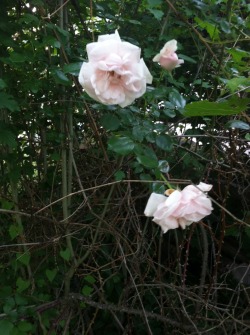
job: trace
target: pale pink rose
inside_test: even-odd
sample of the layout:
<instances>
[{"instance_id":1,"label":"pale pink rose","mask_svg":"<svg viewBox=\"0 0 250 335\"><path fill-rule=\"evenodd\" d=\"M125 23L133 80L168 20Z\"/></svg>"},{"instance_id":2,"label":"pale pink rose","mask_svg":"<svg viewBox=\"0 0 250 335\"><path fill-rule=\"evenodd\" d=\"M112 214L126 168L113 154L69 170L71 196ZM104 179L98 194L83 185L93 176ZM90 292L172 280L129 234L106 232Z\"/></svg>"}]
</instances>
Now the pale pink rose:
<instances>
[{"instance_id":1,"label":"pale pink rose","mask_svg":"<svg viewBox=\"0 0 250 335\"><path fill-rule=\"evenodd\" d=\"M204 192L207 192L211 190L212 186L201 182L198 186L190 185L181 190L176 190L167 197L153 193L151 194L145 210L145 216L153 216L153 221L159 225L160 225L164 233L170 229L174 229L180 227L184 229L192 223L200 221L201 219L210 214L213 208L211 201Z\"/></svg>"},{"instance_id":2,"label":"pale pink rose","mask_svg":"<svg viewBox=\"0 0 250 335\"><path fill-rule=\"evenodd\" d=\"M178 57L176 53L177 47L177 41L175 40L170 40L172 41L168 41L160 51L160 53L156 55L153 59L154 62L158 62L162 67L169 71L171 71L175 68L180 66L183 62L184 64L184 60L180 59L178 59Z\"/></svg>"},{"instance_id":3,"label":"pale pink rose","mask_svg":"<svg viewBox=\"0 0 250 335\"><path fill-rule=\"evenodd\" d=\"M117 31L113 34L99 36L97 42L87 44L88 63L84 62L82 65L79 75L79 81L90 97L104 104L108 105L117 104L124 107L132 103L137 98L141 97L146 92L146 83L152 83L152 77L144 61L140 56L141 52L140 48L128 42L121 41L120 37Z\"/></svg>"}]
</instances>

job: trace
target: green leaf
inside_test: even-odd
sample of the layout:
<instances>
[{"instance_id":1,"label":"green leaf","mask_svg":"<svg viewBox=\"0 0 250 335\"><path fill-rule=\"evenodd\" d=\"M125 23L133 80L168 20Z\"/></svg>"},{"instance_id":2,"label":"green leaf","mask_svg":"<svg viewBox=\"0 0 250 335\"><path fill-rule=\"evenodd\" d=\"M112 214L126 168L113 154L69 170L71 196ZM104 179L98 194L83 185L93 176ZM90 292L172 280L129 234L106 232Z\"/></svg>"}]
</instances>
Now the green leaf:
<instances>
[{"instance_id":1,"label":"green leaf","mask_svg":"<svg viewBox=\"0 0 250 335\"><path fill-rule=\"evenodd\" d=\"M55 80L58 84L67 85L71 84L71 82L65 74L60 70L54 70L52 73L53 76Z\"/></svg>"},{"instance_id":2,"label":"green leaf","mask_svg":"<svg viewBox=\"0 0 250 335\"><path fill-rule=\"evenodd\" d=\"M9 314L10 314L10 313L14 308L16 304L14 298L12 297L8 297L6 300L4 305L3 308L4 313Z\"/></svg>"},{"instance_id":3,"label":"green leaf","mask_svg":"<svg viewBox=\"0 0 250 335\"><path fill-rule=\"evenodd\" d=\"M11 240L15 239L18 236L23 232L23 227L16 224L12 224L11 226L10 224L9 230L9 234L11 238Z\"/></svg>"},{"instance_id":4,"label":"green leaf","mask_svg":"<svg viewBox=\"0 0 250 335\"><path fill-rule=\"evenodd\" d=\"M245 136L245 139L249 141L250 141L250 134L248 132Z\"/></svg>"},{"instance_id":5,"label":"green leaf","mask_svg":"<svg viewBox=\"0 0 250 335\"><path fill-rule=\"evenodd\" d=\"M53 281L58 271L56 268L51 270L50 269L46 269L46 270L45 272L47 277L50 282L54 282Z\"/></svg>"},{"instance_id":6,"label":"green leaf","mask_svg":"<svg viewBox=\"0 0 250 335\"><path fill-rule=\"evenodd\" d=\"M4 124L1 123L0 126L0 144L5 145L6 145L12 148L16 148L17 146L16 137L10 129L4 128ZM6 126L7 128L7 125Z\"/></svg>"},{"instance_id":7,"label":"green leaf","mask_svg":"<svg viewBox=\"0 0 250 335\"><path fill-rule=\"evenodd\" d=\"M146 129L143 125L137 125L135 126L134 126L132 130L133 138L137 141L142 142L145 136L149 131L150 130Z\"/></svg>"},{"instance_id":8,"label":"green leaf","mask_svg":"<svg viewBox=\"0 0 250 335\"><path fill-rule=\"evenodd\" d=\"M46 36L43 40L43 45L46 46L51 46L55 48L58 48L58 50L61 46L61 44L55 37L51 36Z\"/></svg>"},{"instance_id":9,"label":"green leaf","mask_svg":"<svg viewBox=\"0 0 250 335\"><path fill-rule=\"evenodd\" d=\"M11 111L11 112L18 111L20 110L18 105L16 101L14 99L12 95L2 92L0 92L0 109L5 108Z\"/></svg>"},{"instance_id":10,"label":"green leaf","mask_svg":"<svg viewBox=\"0 0 250 335\"><path fill-rule=\"evenodd\" d=\"M157 9L149 8L148 10L150 11L157 20L161 20L162 16L163 18L164 12L162 11Z\"/></svg>"},{"instance_id":11,"label":"green leaf","mask_svg":"<svg viewBox=\"0 0 250 335\"><path fill-rule=\"evenodd\" d=\"M89 275L88 275L84 277L84 280L89 283L92 284L93 284L97 281L96 280L93 276Z\"/></svg>"},{"instance_id":12,"label":"green leaf","mask_svg":"<svg viewBox=\"0 0 250 335\"><path fill-rule=\"evenodd\" d=\"M16 260L27 266L29 264L30 260L30 256L29 252L24 252L26 253L17 253L16 256Z\"/></svg>"},{"instance_id":13,"label":"green leaf","mask_svg":"<svg viewBox=\"0 0 250 335\"><path fill-rule=\"evenodd\" d=\"M14 203L12 201L4 200L6 199L2 199L0 200L1 204L1 208L4 209L10 210L11 209L14 207Z\"/></svg>"},{"instance_id":14,"label":"green leaf","mask_svg":"<svg viewBox=\"0 0 250 335\"><path fill-rule=\"evenodd\" d=\"M206 30L212 40L219 40L219 31L217 27L213 24L209 22L205 21L203 21L197 17L195 17L195 20L200 27Z\"/></svg>"},{"instance_id":15,"label":"green leaf","mask_svg":"<svg viewBox=\"0 0 250 335\"><path fill-rule=\"evenodd\" d=\"M120 121L117 116L114 115L110 113L106 113L108 114L104 114L100 119L100 122L103 127L108 130L114 130L118 129L120 125Z\"/></svg>"},{"instance_id":16,"label":"green leaf","mask_svg":"<svg viewBox=\"0 0 250 335\"><path fill-rule=\"evenodd\" d=\"M5 320L0 320L0 328L1 334L6 335L11 335L11 332L14 327L13 323L9 322L11 321Z\"/></svg>"},{"instance_id":17,"label":"green leaf","mask_svg":"<svg viewBox=\"0 0 250 335\"><path fill-rule=\"evenodd\" d=\"M84 296L90 296L94 289L91 287L87 285L84 285L82 289L82 291L81 291Z\"/></svg>"},{"instance_id":18,"label":"green leaf","mask_svg":"<svg viewBox=\"0 0 250 335\"><path fill-rule=\"evenodd\" d=\"M250 128L249 124L246 123L242 121L238 120L230 120L232 121L228 121L225 126L227 128L234 128L246 130L249 130Z\"/></svg>"},{"instance_id":19,"label":"green leaf","mask_svg":"<svg viewBox=\"0 0 250 335\"><path fill-rule=\"evenodd\" d=\"M151 148L142 146L141 145L137 145L135 148L135 152L137 161L145 167L148 168L154 168L158 167L158 161L157 157L155 153Z\"/></svg>"},{"instance_id":20,"label":"green leaf","mask_svg":"<svg viewBox=\"0 0 250 335\"><path fill-rule=\"evenodd\" d=\"M162 4L162 0L147 0L149 6L152 7L156 7L161 5Z\"/></svg>"},{"instance_id":21,"label":"green leaf","mask_svg":"<svg viewBox=\"0 0 250 335\"><path fill-rule=\"evenodd\" d=\"M13 52L10 54L10 58L11 62L16 63L23 63L28 60L28 58L26 54L16 53L18 52Z\"/></svg>"},{"instance_id":22,"label":"green leaf","mask_svg":"<svg viewBox=\"0 0 250 335\"><path fill-rule=\"evenodd\" d=\"M250 52L247 52L247 51L236 48L232 48L227 50L229 54L231 54L233 58L234 61L238 63L239 62L243 59L241 58L245 58L245 57L249 58L250 56Z\"/></svg>"},{"instance_id":23,"label":"green leaf","mask_svg":"<svg viewBox=\"0 0 250 335\"><path fill-rule=\"evenodd\" d=\"M3 79L0 79L0 89L5 89L3 88L7 87L7 85Z\"/></svg>"},{"instance_id":24,"label":"green leaf","mask_svg":"<svg viewBox=\"0 0 250 335\"><path fill-rule=\"evenodd\" d=\"M165 134L161 134L161 135L156 136L156 145L161 149L165 151L171 151L173 147L172 139L169 135Z\"/></svg>"},{"instance_id":25,"label":"green leaf","mask_svg":"<svg viewBox=\"0 0 250 335\"><path fill-rule=\"evenodd\" d=\"M69 248L64 249L66 250L60 250L60 255L64 260L69 261L71 257L71 253Z\"/></svg>"},{"instance_id":26,"label":"green leaf","mask_svg":"<svg viewBox=\"0 0 250 335\"><path fill-rule=\"evenodd\" d=\"M26 321L19 321L17 325L18 329L23 332L29 332L32 328L32 324Z\"/></svg>"},{"instance_id":27,"label":"green leaf","mask_svg":"<svg viewBox=\"0 0 250 335\"><path fill-rule=\"evenodd\" d=\"M180 53L178 53L178 58L182 59L188 62L195 64L197 63L197 61L190 57Z\"/></svg>"},{"instance_id":28,"label":"green leaf","mask_svg":"<svg viewBox=\"0 0 250 335\"><path fill-rule=\"evenodd\" d=\"M185 99L179 92L175 91L169 94L169 99L171 104L175 106L175 107L179 109L183 109L184 108L186 104L186 100Z\"/></svg>"},{"instance_id":29,"label":"green leaf","mask_svg":"<svg viewBox=\"0 0 250 335\"><path fill-rule=\"evenodd\" d=\"M229 22L228 22L224 20L223 19L220 23L220 24L222 31L226 33L227 34L231 32L230 26Z\"/></svg>"},{"instance_id":30,"label":"green leaf","mask_svg":"<svg viewBox=\"0 0 250 335\"><path fill-rule=\"evenodd\" d=\"M168 117L172 118L176 116L176 112L174 110L170 109L164 109L163 111L164 115L168 116Z\"/></svg>"},{"instance_id":31,"label":"green leaf","mask_svg":"<svg viewBox=\"0 0 250 335\"><path fill-rule=\"evenodd\" d=\"M21 18L17 21L22 24L22 23L26 23L27 24L32 22L33 23L37 24L39 23L39 19L35 16L31 14L27 13L25 14L23 14Z\"/></svg>"},{"instance_id":32,"label":"green leaf","mask_svg":"<svg viewBox=\"0 0 250 335\"><path fill-rule=\"evenodd\" d=\"M246 108L246 104L242 105L240 105L240 99L238 99L239 101L239 106L235 103L230 103L229 101L219 102L210 102L206 100L191 103L186 105L185 110L183 114L186 116L210 116L229 115L238 114L245 110Z\"/></svg>"},{"instance_id":33,"label":"green leaf","mask_svg":"<svg viewBox=\"0 0 250 335\"><path fill-rule=\"evenodd\" d=\"M112 136L108 142L108 148L118 154L123 155L127 155L133 151L135 143L129 138L124 136L119 137L117 136Z\"/></svg>"},{"instance_id":34,"label":"green leaf","mask_svg":"<svg viewBox=\"0 0 250 335\"><path fill-rule=\"evenodd\" d=\"M77 63L72 63L64 65L63 69L64 73L69 73L75 76L78 76L79 74L82 63L83 62L75 62Z\"/></svg>"},{"instance_id":35,"label":"green leaf","mask_svg":"<svg viewBox=\"0 0 250 335\"><path fill-rule=\"evenodd\" d=\"M226 85L230 90L233 93L238 90L243 88L248 87L250 86L250 79L245 77L236 77L238 78L234 78L227 81Z\"/></svg>"},{"instance_id":36,"label":"green leaf","mask_svg":"<svg viewBox=\"0 0 250 335\"><path fill-rule=\"evenodd\" d=\"M16 282L17 290L18 293L20 293L26 290L30 285L30 281L28 280L24 280L20 277L19 276Z\"/></svg>"},{"instance_id":37,"label":"green leaf","mask_svg":"<svg viewBox=\"0 0 250 335\"><path fill-rule=\"evenodd\" d=\"M120 170L118 171L114 174L114 176L116 181L120 181L124 179L126 176L124 172Z\"/></svg>"}]
</instances>

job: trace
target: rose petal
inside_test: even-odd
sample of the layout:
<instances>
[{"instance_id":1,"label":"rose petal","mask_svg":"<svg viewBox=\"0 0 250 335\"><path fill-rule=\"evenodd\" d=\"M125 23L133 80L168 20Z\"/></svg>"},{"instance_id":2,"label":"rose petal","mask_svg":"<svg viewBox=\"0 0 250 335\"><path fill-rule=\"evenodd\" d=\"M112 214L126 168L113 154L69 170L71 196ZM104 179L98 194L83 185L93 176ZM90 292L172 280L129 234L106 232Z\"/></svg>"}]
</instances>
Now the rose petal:
<instances>
[{"instance_id":1,"label":"rose petal","mask_svg":"<svg viewBox=\"0 0 250 335\"><path fill-rule=\"evenodd\" d=\"M166 197L162 195L156 193L152 193L149 198L144 212L145 216L154 216L154 214L159 204L160 204L166 200Z\"/></svg>"}]
</instances>

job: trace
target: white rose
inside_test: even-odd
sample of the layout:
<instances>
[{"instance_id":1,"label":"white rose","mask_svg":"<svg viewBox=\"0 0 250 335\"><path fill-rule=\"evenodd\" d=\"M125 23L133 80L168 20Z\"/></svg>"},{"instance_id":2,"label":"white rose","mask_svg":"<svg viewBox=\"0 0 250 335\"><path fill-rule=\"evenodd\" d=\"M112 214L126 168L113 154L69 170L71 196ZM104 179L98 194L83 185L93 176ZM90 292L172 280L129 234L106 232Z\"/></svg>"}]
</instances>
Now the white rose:
<instances>
[{"instance_id":1,"label":"white rose","mask_svg":"<svg viewBox=\"0 0 250 335\"><path fill-rule=\"evenodd\" d=\"M115 34L99 36L98 40L99 41L87 44L88 63L84 62L82 65L79 75L79 82L88 94L92 98L104 104L108 105L117 104L123 107L127 106L146 92L146 83L152 83L152 77L142 58L139 57L141 52L140 48L130 43L121 41L120 36L116 30Z\"/></svg>"}]
</instances>

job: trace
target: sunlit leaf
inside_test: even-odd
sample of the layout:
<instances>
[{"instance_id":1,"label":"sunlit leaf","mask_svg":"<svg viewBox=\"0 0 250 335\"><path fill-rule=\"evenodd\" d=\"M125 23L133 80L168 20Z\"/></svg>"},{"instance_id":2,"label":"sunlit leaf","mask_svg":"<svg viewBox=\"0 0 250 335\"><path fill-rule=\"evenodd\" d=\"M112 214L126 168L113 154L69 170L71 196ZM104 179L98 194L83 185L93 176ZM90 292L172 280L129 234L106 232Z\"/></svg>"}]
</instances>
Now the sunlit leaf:
<instances>
[{"instance_id":1,"label":"sunlit leaf","mask_svg":"<svg viewBox=\"0 0 250 335\"><path fill-rule=\"evenodd\" d=\"M194 102L186 105L185 110L183 114L186 116L210 116L229 115L238 114L245 110L247 107L247 102L246 100L244 105L230 103L229 101L219 102L212 102L205 100L202 101ZM240 98L239 101L240 103Z\"/></svg>"}]
</instances>

